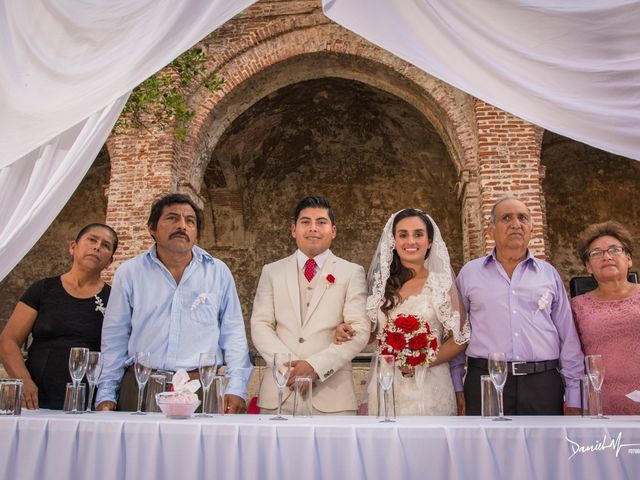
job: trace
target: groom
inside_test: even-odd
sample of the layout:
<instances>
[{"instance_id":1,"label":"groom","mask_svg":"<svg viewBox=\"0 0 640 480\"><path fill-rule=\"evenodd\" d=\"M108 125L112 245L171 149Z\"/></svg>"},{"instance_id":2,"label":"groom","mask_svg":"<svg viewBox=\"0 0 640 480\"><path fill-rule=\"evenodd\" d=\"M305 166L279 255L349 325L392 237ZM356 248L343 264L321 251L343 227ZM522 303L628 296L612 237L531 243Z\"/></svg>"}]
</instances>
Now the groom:
<instances>
[{"instance_id":1,"label":"groom","mask_svg":"<svg viewBox=\"0 0 640 480\"><path fill-rule=\"evenodd\" d=\"M293 405L292 387L296 376L307 376L313 379L312 405L316 414L352 415L358 409L352 380L351 361L366 345L371 330L365 309L367 290L363 268L335 256L329 249L336 234L333 211L328 201L321 197L306 197L295 208L291 233L298 248L294 254L264 267L257 288L251 320L252 341L269 366L273 361L274 353L290 353L292 359L290 376L283 406L283 413L291 413ZM278 402L277 388L270 370L262 379L258 403L263 414L277 410ZM349 324L355 332L354 340L338 345L333 342L335 327L344 322Z\"/></svg>"}]
</instances>

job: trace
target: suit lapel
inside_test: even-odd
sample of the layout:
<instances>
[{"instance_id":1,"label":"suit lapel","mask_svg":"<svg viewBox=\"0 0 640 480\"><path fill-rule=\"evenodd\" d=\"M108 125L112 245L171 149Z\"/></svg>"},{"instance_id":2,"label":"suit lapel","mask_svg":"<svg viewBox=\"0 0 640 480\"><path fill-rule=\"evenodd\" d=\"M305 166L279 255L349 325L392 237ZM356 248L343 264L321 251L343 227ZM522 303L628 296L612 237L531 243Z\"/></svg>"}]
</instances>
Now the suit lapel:
<instances>
[{"instance_id":1,"label":"suit lapel","mask_svg":"<svg viewBox=\"0 0 640 480\"><path fill-rule=\"evenodd\" d=\"M295 318L299 321L301 320L300 299L298 280L298 267L296 255L295 254L289 257L286 267L285 277L290 300L295 314Z\"/></svg>"},{"instance_id":2,"label":"suit lapel","mask_svg":"<svg viewBox=\"0 0 640 480\"><path fill-rule=\"evenodd\" d=\"M303 325L307 323L313 313L319 304L329 285L327 282L326 278L329 274L333 274L336 261L336 257L331 253L330 253L322 269L318 273L317 284L308 307L306 316L304 320Z\"/></svg>"}]
</instances>

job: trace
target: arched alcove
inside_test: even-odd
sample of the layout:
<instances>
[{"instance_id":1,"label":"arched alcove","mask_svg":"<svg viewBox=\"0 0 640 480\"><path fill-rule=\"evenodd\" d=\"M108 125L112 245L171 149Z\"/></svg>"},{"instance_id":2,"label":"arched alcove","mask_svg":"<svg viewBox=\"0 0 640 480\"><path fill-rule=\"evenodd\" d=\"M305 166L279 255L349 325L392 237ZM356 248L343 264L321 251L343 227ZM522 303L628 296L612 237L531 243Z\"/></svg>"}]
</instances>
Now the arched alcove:
<instances>
[{"instance_id":1,"label":"arched alcove","mask_svg":"<svg viewBox=\"0 0 640 480\"><path fill-rule=\"evenodd\" d=\"M107 201L105 190L110 178L110 161L107 149L103 147L101 151L79 186L55 220L29 252L0 284L0 330L14 309L16 303L24 292L34 281L44 277L54 276L64 272L70 267L69 243L83 226L89 223L105 221Z\"/></svg>"},{"instance_id":2,"label":"arched alcove","mask_svg":"<svg viewBox=\"0 0 640 480\"><path fill-rule=\"evenodd\" d=\"M545 132L542 145L541 160L546 169L546 173L543 186L546 202L546 210L551 263L558 269L566 282L573 276L585 274L584 267L575 253L576 237L587 225L608 220L616 220L626 226L632 234L637 247L640 233L640 162L606 152L561 136L552 132Z\"/></svg>"},{"instance_id":3,"label":"arched alcove","mask_svg":"<svg viewBox=\"0 0 640 480\"><path fill-rule=\"evenodd\" d=\"M456 195L457 171L445 145L433 126L419 110L399 97L361 82L339 78L329 77L294 83L278 90L257 102L236 118L220 136L205 170L201 194L205 199L206 225L199 244L227 263L234 273L245 315L249 315L261 266L292 253L296 247L290 236L291 215L297 201L308 194L326 195L332 202L337 216L338 235L331 249L338 255L367 267L387 217L396 210L411 206L426 209L439 224L450 247L454 266L458 268L462 263L462 239L460 203Z\"/></svg>"}]
</instances>

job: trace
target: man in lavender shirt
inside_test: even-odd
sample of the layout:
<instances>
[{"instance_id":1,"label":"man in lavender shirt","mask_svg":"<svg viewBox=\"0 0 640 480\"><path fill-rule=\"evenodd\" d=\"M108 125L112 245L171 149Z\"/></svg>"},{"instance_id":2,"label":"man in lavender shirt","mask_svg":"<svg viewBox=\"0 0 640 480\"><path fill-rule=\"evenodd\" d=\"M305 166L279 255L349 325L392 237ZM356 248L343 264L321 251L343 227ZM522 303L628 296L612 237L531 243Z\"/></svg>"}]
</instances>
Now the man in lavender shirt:
<instances>
[{"instance_id":1,"label":"man in lavender shirt","mask_svg":"<svg viewBox=\"0 0 640 480\"><path fill-rule=\"evenodd\" d=\"M490 254L467 263L460 272L456 281L471 323L472 333L467 351L467 373L464 383L466 415L479 415L481 406L480 393L480 376L488 374L487 358L493 352L504 352L507 356L509 373L504 390L504 408L507 415L550 415L563 413L563 400L567 403L566 414L578 414L580 405L579 379L583 374L583 356L563 283L557 271L548 263L534 257L528 249L532 228L530 211L523 203L510 195L497 200L492 209L489 235L495 242L495 247ZM462 390L463 368L453 368L456 391Z\"/></svg>"}]
</instances>

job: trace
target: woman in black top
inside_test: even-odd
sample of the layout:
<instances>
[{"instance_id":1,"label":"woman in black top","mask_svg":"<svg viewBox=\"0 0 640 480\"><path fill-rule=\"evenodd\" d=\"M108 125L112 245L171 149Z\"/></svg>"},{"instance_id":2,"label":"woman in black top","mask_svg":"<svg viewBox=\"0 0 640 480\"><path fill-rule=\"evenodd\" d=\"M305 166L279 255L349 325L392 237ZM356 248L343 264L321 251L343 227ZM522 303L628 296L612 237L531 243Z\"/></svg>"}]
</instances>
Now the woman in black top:
<instances>
[{"instance_id":1,"label":"woman in black top","mask_svg":"<svg viewBox=\"0 0 640 480\"><path fill-rule=\"evenodd\" d=\"M71 381L68 369L69 352L71 347L85 347L95 351L100 349L101 330L104 312L111 288L100 279L101 272L111 264L118 242L116 232L109 226L102 224L91 224L84 227L70 245L69 250L73 261L71 269L62 275L37 281L26 291L16 306L0 337L0 359L10 377L22 379L24 383L23 399L25 407L31 409L43 408L62 409L66 383ZM31 333L33 340L28 349L28 360L24 362L21 347L27 339Z\"/></svg>"}]
</instances>

